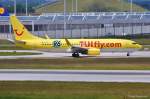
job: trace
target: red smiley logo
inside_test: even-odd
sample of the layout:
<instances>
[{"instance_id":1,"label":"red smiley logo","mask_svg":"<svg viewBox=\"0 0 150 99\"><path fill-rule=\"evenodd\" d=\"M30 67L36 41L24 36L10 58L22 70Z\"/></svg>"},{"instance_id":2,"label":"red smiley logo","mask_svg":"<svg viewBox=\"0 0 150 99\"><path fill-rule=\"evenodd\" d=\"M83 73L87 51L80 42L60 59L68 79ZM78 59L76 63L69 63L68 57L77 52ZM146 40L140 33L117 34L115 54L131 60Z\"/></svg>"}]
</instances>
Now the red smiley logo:
<instances>
[{"instance_id":1,"label":"red smiley logo","mask_svg":"<svg viewBox=\"0 0 150 99\"><path fill-rule=\"evenodd\" d=\"M23 26L23 31L19 33L17 29L14 29L14 33L15 32L17 36L21 36L24 32L24 28Z\"/></svg>"}]
</instances>

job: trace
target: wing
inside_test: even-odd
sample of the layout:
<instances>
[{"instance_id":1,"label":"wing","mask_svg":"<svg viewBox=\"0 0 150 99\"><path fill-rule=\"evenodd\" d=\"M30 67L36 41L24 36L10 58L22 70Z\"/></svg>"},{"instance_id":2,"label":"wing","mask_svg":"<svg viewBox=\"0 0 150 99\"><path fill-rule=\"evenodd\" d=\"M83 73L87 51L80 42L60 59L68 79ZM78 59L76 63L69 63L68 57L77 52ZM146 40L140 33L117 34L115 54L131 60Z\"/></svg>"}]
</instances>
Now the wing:
<instances>
[{"instance_id":1,"label":"wing","mask_svg":"<svg viewBox=\"0 0 150 99\"><path fill-rule=\"evenodd\" d=\"M69 46L71 49L73 54L74 53L78 53L85 52L89 49L86 48L83 48L78 46L74 46L70 43L68 39L65 39L67 46Z\"/></svg>"},{"instance_id":2,"label":"wing","mask_svg":"<svg viewBox=\"0 0 150 99\"><path fill-rule=\"evenodd\" d=\"M73 46L69 41L68 39L65 39L67 45L71 48L71 52L74 53L79 53L89 55L99 55L100 53L100 49L94 48L89 47L91 48L89 48L77 46Z\"/></svg>"}]
</instances>

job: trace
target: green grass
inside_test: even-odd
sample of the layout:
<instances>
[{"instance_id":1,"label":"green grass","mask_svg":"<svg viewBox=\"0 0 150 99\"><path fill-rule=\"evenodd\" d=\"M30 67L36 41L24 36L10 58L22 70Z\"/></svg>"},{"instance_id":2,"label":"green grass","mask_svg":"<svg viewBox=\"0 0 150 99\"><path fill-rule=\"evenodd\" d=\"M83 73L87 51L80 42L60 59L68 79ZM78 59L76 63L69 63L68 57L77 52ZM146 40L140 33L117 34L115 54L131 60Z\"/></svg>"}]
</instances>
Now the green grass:
<instances>
[{"instance_id":1,"label":"green grass","mask_svg":"<svg viewBox=\"0 0 150 99\"><path fill-rule=\"evenodd\" d=\"M64 69L77 70L75 69L84 70L150 70L150 58L129 58L122 59L120 58L114 59L108 58L110 59L104 58L99 58L95 59L89 58L82 58L76 59L78 58L74 58L68 59L70 58L64 59L60 58L60 59L41 59L36 58L38 59L0 59L0 69Z\"/></svg>"},{"instance_id":2,"label":"green grass","mask_svg":"<svg viewBox=\"0 0 150 99\"><path fill-rule=\"evenodd\" d=\"M123 2L123 0L122 1L121 3L119 0L107 0L107 3L106 0L79 0L78 3L78 11L81 12L85 11L87 12L92 11L92 12L94 11L95 12L99 10L99 9L104 12L105 11L129 11L130 9L130 4L126 2ZM35 9L37 13L55 12L63 12L63 0L60 0L60 1L56 3L51 5L47 5L43 7L40 7ZM133 11L146 11L145 9L137 5L133 4ZM67 0L67 11L70 12L72 11L72 0Z\"/></svg>"},{"instance_id":3,"label":"green grass","mask_svg":"<svg viewBox=\"0 0 150 99\"><path fill-rule=\"evenodd\" d=\"M20 47L13 45L15 44L8 45L10 44L4 44L6 45L1 45L0 48L0 50L27 50L27 49Z\"/></svg>"},{"instance_id":4,"label":"green grass","mask_svg":"<svg viewBox=\"0 0 150 99\"><path fill-rule=\"evenodd\" d=\"M148 39L149 38L145 39L141 38L143 39L131 39L133 40L142 45L143 45L143 49L141 50L145 49L143 50L148 50L149 51L150 50L150 46L146 46L146 45L150 45L150 38Z\"/></svg>"},{"instance_id":5,"label":"green grass","mask_svg":"<svg viewBox=\"0 0 150 99\"><path fill-rule=\"evenodd\" d=\"M150 45L150 38L148 39L132 39L135 41L139 43L139 44L146 45Z\"/></svg>"},{"instance_id":6,"label":"green grass","mask_svg":"<svg viewBox=\"0 0 150 99\"><path fill-rule=\"evenodd\" d=\"M0 40L0 50L26 50L23 48L15 46L15 44L7 40Z\"/></svg>"},{"instance_id":7,"label":"green grass","mask_svg":"<svg viewBox=\"0 0 150 99\"><path fill-rule=\"evenodd\" d=\"M13 43L7 40L2 40L1 38L0 43L1 46L2 44L5 45L5 44L9 45L13 44Z\"/></svg>"},{"instance_id":8,"label":"green grass","mask_svg":"<svg viewBox=\"0 0 150 99\"><path fill-rule=\"evenodd\" d=\"M0 84L0 99L149 99L150 93L150 84L138 83L85 83L75 82L77 83L69 82L39 82L41 81L33 82L27 82L29 81L24 82L20 82L12 81L8 82L4 81L1 81ZM147 98L129 98L132 96L144 96Z\"/></svg>"},{"instance_id":9,"label":"green grass","mask_svg":"<svg viewBox=\"0 0 150 99\"><path fill-rule=\"evenodd\" d=\"M144 48L148 49L149 50L150 50L150 46L144 46Z\"/></svg>"},{"instance_id":10,"label":"green grass","mask_svg":"<svg viewBox=\"0 0 150 99\"><path fill-rule=\"evenodd\" d=\"M26 52L19 52L13 51L15 52L0 52L0 56L13 56L26 55L37 55L42 53L38 53Z\"/></svg>"}]
</instances>

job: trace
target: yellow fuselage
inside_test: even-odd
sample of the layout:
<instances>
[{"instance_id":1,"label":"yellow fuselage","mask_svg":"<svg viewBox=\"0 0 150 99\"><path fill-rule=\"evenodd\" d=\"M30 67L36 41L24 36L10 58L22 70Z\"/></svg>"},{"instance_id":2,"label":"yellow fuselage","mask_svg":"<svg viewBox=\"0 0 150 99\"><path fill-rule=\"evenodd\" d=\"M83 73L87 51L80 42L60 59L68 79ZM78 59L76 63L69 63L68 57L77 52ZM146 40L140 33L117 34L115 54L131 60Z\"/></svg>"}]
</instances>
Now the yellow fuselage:
<instances>
[{"instance_id":1,"label":"yellow fuselage","mask_svg":"<svg viewBox=\"0 0 150 99\"><path fill-rule=\"evenodd\" d=\"M84 48L92 48L105 49L107 49L105 50L110 49L111 52L111 49L119 51L117 50L120 49L133 49L137 50L142 48L142 46L133 41L129 40L119 39L68 39L68 40L71 44L71 45ZM41 49L58 48L69 48L69 47L66 42L65 39L46 39L38 38L40 39L25 40L25 44L21 44L17 43L17 45L25 48L37 49Z\"/></svg>"}]
</instances>

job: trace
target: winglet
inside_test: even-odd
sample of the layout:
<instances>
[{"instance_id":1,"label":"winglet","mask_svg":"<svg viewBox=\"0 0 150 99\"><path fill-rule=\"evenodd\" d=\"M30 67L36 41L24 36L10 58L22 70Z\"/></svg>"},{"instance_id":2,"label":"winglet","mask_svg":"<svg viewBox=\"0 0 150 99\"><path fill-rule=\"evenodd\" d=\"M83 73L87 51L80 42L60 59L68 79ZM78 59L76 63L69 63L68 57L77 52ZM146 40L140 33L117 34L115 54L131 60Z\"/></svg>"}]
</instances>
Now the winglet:
<instances>
[{"instance_id":1,"label":"winglet","mask_svg":"<svg viewBox=\"0 0 150 99\"><path fill-rule=\"evenodd\" d=\"M72 46L68 39L65 38L66 44L71 47L72 47Z\"/></svg>"}]
</instances>

